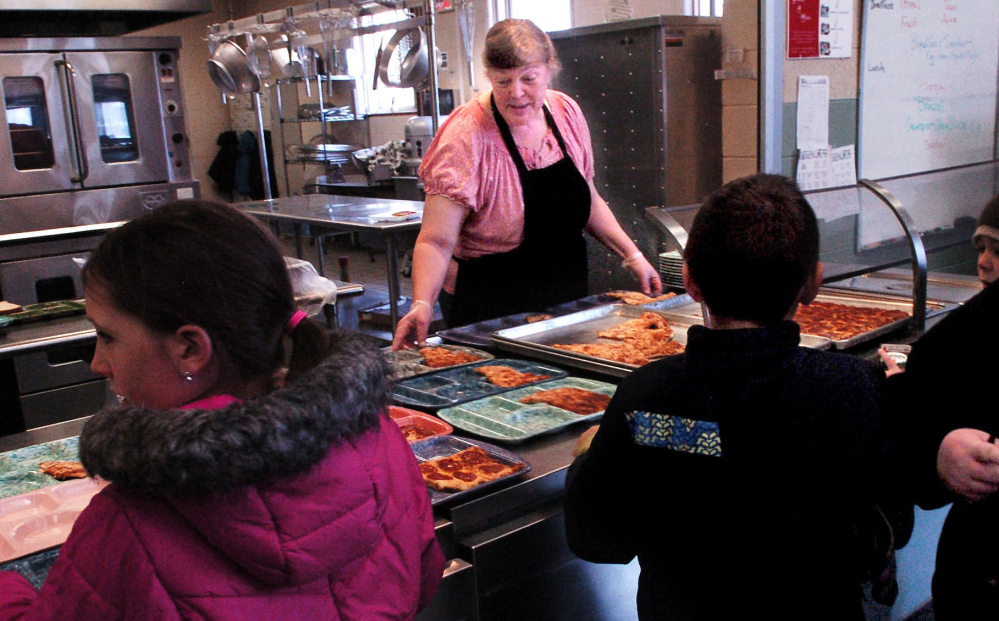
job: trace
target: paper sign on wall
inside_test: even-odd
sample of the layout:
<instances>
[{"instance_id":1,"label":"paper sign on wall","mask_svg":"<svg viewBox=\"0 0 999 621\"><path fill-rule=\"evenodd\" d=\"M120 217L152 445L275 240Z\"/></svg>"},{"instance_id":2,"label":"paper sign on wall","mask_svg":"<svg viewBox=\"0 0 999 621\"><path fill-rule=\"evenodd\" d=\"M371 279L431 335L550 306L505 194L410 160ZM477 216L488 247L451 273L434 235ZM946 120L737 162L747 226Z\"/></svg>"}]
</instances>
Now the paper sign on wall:
<instances>
[{"instance_id":1,"label":"paper sign on wall","mask_svg":"<svg viewBox=\"0 0 999 621\"><path fill-rule=\"evenodd\" d=\"M847 58L851 56L854 5L853 0L787 0L787 54L789 59L804 58Z\"/></svg>"}]
</instances>

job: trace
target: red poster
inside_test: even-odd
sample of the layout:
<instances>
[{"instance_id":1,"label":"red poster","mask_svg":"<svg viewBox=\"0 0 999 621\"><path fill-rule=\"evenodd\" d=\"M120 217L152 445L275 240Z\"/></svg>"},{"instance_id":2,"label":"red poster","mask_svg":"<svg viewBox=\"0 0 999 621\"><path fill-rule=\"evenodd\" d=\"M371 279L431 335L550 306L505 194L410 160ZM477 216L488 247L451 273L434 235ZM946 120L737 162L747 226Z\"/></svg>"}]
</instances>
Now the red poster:
<instances>
[{"instance_id":1,"label":"red poster","mask_svg":"<svg viewBox=\"0 0 999 621\"><path fill-rule=\"evenodd\" d=\"M820 0L788 0L787 13L788 33L787 31L788 58L813 58L819 56L819 10Z\"/></svg>"}]
</instances>

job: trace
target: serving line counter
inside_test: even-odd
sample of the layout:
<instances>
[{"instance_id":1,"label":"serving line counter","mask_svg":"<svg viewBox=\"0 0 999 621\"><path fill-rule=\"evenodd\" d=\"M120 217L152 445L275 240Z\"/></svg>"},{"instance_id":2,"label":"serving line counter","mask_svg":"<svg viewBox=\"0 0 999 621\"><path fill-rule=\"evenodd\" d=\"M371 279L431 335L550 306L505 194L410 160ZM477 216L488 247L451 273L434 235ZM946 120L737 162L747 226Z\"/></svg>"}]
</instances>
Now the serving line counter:
<instances>
[{"instance_id":1,"label":"serving line counter","mask_svg":"<svg viewBox=\"0 0 999 621\"><path fill-rule=\"evenodd\" d=\"M236 204L243 211L276 226L283 222L292 224L298 258L303 258L302 237L309 236L314 240L318 256L316 269L325 277L323 238L336 233L366 231L382 235L386 241L387 275L391 323L394 332L399 316L398 302L400 297L399 268L400 237L402 233L418 231L422 222L423 202L391 199L381 199L315 194Z\"/></svg>"},{"instance_id":2,"label":"serving line counter","mask_svg":"<svg viewBox=\"0 0 999 621\"><path fill-rule=\"evenodd\" d=\"M599 611L593 602L601 598L625 612L634 608L633 593L608 598L605 592L583 594L567 588L554 577L565 576L567 565L573 574L595 576L619 582L634 572L634 567L594 566L573 559L564 542L560 499L564 488L565 470L572 460L572 451L579 434L586 427L575 427L558 434L543 437L516 447L516 452L532 465L531 472L511 483L460 502L435 508L437 537L449 561L441 588L430 607L420 615L419 619L553 619L558 617L537 610L538 601L526 601L516 595L525 585L551 602L567 600L565 612L584 604L589 612ZM86 420L82 418L0 438L0 453L80 435ZM600 613L596 618L609 618ZM582 618L575 614L566 618Z\"/></svg>"},{"instance_id":3,"label":"serving line counter","mask_svg":"<svg viewBox=\"0 0 999 621\"><path fill-rule=\"evenodd\" d=\"M575 558L566 546L561 504L566 474L578 436L590 425L585 423L505 446L531 465L530 471L495 486L435 506L435 526L438 539L449 561L440 591L420 619L549 620L590 618L599 619L634 619L638 569L637 562L626 566L589 564ZM904 619L928 599L936 542L947 509L930 512L917 511L916 531L910 543L898 556L901 593L897 604L886 619ZM0 438L0 452L79 435L86 420L80 419ZM885 337L893 342L911 342L918 335L909 325ZM877 341L846 350L847 355L874 357ZM573 376L595 378L615 384L614 378L577 369L566 368ZM517 357L504 352L496 357Z\"/></svg>"}]
</instances>

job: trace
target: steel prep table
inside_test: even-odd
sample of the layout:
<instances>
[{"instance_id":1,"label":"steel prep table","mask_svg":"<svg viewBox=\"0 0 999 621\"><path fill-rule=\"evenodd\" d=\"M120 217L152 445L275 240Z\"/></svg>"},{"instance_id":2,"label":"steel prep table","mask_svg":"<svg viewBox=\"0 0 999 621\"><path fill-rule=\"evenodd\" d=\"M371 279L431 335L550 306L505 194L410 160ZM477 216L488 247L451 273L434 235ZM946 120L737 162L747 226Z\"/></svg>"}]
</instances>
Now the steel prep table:
<instances>
[{"instance_id":1,"label":"steel prep table","mask_svg":"<svg viewBox=\"0 0 999 621\"><path fill-rule=\"evenodd\" d=\"M401 233L420 230L424 202L392 199L380 199L319 194L311 194L261 201L233 204L244 212L275 225L281 222L291 223L295 234L297 258L303 258L302 235L309 235L315 242L318 255L317 270L324 277L323 238L335 232L351 232L368 231L383 235L386 242L387 274L391 323L393 332L399 319L398 304L400 295L399 272L399 249ZM404 211L417 212L417 216L411 219L396 221L381 221L374 219L373 215L397 213Z\"/></svg>"}]
</instances>

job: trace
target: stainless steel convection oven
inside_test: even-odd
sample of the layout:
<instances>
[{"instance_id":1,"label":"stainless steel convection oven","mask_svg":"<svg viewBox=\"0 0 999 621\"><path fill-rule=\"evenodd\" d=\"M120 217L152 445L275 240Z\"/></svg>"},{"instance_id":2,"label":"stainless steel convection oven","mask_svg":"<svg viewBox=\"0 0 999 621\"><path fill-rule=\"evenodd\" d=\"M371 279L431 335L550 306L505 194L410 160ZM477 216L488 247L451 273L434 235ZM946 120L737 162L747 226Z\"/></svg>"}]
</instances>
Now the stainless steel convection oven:
<instances>
[{"instance_id":1,"label":"stainless steel convection oven","mask_svg":"<svg viewBox=\"0 0 999 621\"><path fill-rule=\"evenodd\" d=\"M118 37L114 38L0 39L0 91L4 100L0 118L0 234L124 220L178 196L193 197L198 184L192 179L178 65L180 38Z\"/></svg>"},{"instance_id":2,"label":"stainless steel convection oven","mask_svg":"<svg viewBox=\"0 0 999 621\"><path fill-rule=\"evenodd\" d=\"M191 172L184 104L180 89L179 37L76 37L0 39L0 242L0 298L21 305L82 298L78 267L108 228L178 198L197 198L201 191ZM39 426L91 413L103 403L103 382L88 369L94 343L83 318L47 322L26 344L15 329L0 330L0 386L9 396L0 406L0 432Z\"/></svg>"}]
</instances>

